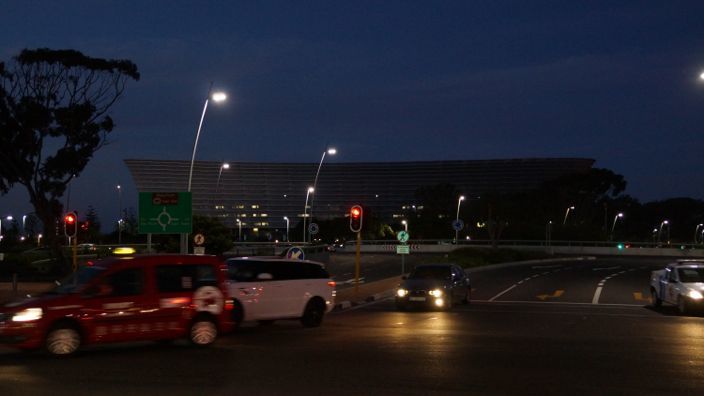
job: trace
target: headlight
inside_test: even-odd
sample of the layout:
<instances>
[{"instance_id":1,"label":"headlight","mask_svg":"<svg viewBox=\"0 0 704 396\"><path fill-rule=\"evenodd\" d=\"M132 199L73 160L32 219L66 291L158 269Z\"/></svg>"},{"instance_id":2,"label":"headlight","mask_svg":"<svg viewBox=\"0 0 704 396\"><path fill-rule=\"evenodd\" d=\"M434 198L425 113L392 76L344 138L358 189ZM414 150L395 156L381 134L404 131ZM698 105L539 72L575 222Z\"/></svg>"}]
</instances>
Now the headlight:
<instances>
[{"instance_id":1,"label":"headlight","mask_svg":"<svg viewBox=\"0 0 704 396\"><path fill-rule=\"evenodd\" d=\"M397 296L400 297L405 297L408 293L408 291L406 289L400 288L397 291Z\"/></svg>"},{"instance_id":2,"label":"headlight","mask_svg":"<svg viewBox=\"0 0 704 396\"><path fill-rule=\"evenodd\" d=\"M435 297L441 297L443 295L443 291L440 289L435 289L431 291L430 292L429 294Z\"/></svg>"},{"instance_id":3,"label":"headlight","mask_svg":"<svg viewBox=\"0 0 704 396\"><path fill-rule=\"evenodd\" d=\"M42 318L43 313L41 308L28 308L17 313L12 316L12 322L21 322L32 321L37 320Z\"/></svg>"},{"instance_id":4,"label":"headlight","mask_svg":"<svg viewBox=\"0 0 704 396\"><path fill-rule=\"evenodd\" d=\"M704 297L701 292L694 290L690 290L687 295L688 295L689 298L697 300L704 298Z\"/></svg>"}]
</instances>

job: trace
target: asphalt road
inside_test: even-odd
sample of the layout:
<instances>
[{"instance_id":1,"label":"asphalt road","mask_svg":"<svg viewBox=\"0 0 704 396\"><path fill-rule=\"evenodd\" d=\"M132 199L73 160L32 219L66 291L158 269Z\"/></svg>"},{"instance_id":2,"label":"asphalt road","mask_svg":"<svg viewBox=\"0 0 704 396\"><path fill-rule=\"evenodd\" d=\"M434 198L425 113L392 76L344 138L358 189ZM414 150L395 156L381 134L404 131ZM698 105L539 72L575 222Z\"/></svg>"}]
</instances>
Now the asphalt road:
<instances>
[{"instance_id":1,"label":"asphalt road","mask_svg":"<svg viewBox=\"0 0 704 396\"><path fill-rule=\"evenodd\" d=\"M654 395L671 394L704 394L704 317L679 317L672 308L654 310L632 295L647 291L648 267L661 266L664 261L606 259L565 263L559 268L516 267L472 274L475 301L468 305L457 305L449 312L422 311L396 312L391 299L328 315L321 328L305 329L296 321L281 321L268 326L247 326L219 340L212 348L196 349L179 342L172 346L149 343L88 348L71 359L57 359L38 354L22 354L0 349L0 391L3 395L56 394L206 394L211 395L254 394L479 394L483 395L622 394ZM598 284L607 277L597 304L593 300Z\"/></svg>"}]
</instances>

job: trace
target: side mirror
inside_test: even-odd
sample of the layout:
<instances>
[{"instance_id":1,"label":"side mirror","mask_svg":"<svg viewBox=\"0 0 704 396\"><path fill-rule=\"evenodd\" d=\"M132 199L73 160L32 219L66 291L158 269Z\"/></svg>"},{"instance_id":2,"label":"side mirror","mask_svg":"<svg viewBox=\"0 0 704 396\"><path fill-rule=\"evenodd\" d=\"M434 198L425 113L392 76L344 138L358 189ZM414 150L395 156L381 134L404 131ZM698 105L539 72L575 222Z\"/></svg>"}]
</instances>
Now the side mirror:
<instances>
[{"instance_id":1,"label":"side mirror","mask_svg":"<svg viewBox=\"0 0 704 396\"><path fill-rule=\"evenodd\" d=\"M257 275L257 280L272 280L273 278L272 274L268 273L261 273Z\"/></svg>"}]
</instances>

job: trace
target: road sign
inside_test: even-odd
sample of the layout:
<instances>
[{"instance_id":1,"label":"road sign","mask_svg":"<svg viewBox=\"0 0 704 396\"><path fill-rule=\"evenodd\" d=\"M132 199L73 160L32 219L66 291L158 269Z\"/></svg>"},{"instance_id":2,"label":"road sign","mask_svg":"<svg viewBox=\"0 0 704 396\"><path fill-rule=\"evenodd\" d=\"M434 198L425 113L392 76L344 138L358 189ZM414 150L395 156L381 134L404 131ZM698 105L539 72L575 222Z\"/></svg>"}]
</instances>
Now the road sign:
<instances>
[{"instance_id":1,"label":"road sign","mask_svg":"<svg viewBox=\"0 0 704 396\"><path fill-rule=\"evenodd\" d=\"M194 235L194 244L198 246L202 246L205 241L205 238L203 234L202 234L199 233Z\"/></svg>"},{"instance_id":2,"label":"road sign","mask_svg":"<svg viewBox=\"0 0 704 396\"><path fill-rule=\"evenodd\" d=\"M194 249L193 250L195 255L204 255L205 253L205 247L203 247L197 246L199 247L194 247Z\"/></svg>"},{"instance_id":3,"label":"road sign","mask_svg":"<svg viewBox=\"0 0 704 396\"><path fill-rule=\"evenodd\" d=\"M308 228L308 231L313 235L317 234L319 231L319 226L316 224L318 223L311 223Z\"/></svg>"},{"instance_id":4,"label":"road sign","mask_svg":"<svg viewBox=\"0 0 704 396\"><path fill-rule=\"evenodd\" d=\"M409 239L409 235L408 232L404 231L399 231L397 234L397 238L400 242L405 244Z\"/></svg>"},{"instance_id":5,"label":"road sign","mask_svg":"<svg viewBox=\"0 0 704 396\"><path fill-rule=\"evenodd\" d=\"M139 221L138 232L141 234L167 234L192 233L192 198L190 192L157 193L158 192L141 192L139 195Z\"/></svg>"},{"instance_id":6,"label":"road sign","mask_svg":"<svg viewBox=\"0 0 704 396\"><path fill-rule=\"evenodd\" d=\"M304 252L301 248L297 247L292 247L288 249L286 256L289 259L293 259L304 260L305 256Z\"/></svg>"},{"instance_id":7,"label":"road sign","mask_svg":"<svg viewBox=\"0 0 704 396\"><path fill-rule=\"evenodd\" d=\"M452 226L455 231L460 231L463 229L464 225L464 224L463 220L459 219L452 222Z\"/></svg>"},{"instance_id":8,"label":"road sign","mask_svg":"<svg viewBox=\"0 0 704 396\"><path fill-rule=\"evenodd\" d=\"M402 244L404 245L396 245L396 253L399 254L410 254L410 246L408 245Z\"/></svg>"}]
</instances>

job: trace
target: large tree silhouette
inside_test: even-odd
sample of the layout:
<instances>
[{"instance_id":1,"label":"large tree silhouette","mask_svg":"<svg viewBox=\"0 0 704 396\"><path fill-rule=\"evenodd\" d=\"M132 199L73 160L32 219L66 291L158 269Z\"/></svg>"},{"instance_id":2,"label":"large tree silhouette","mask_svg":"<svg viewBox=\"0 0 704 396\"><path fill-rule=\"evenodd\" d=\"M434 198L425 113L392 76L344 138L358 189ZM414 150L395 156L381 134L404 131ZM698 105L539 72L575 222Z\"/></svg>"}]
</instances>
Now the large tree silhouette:
<instances>
[{"instance_id":1,"label":"large tree silhouette","mask_svg":"<svg viewBox=\"0 0 704 396\"><path fill-rule=\"evenodd\" d=\"M8 63L0 63L0 193L5 194L16 185L24 185L37 215L43 223L47 242L52 243L56 240L54 227L63 210L60 200L69 181L81 173L97 150L106 143L107 136L114 128L113 119L106 113L122 94L128 79L139 80L139 75L136 65L127 60L110 60L88 57L75 50L25 49Z\"/></svg>"}]
</instances>

